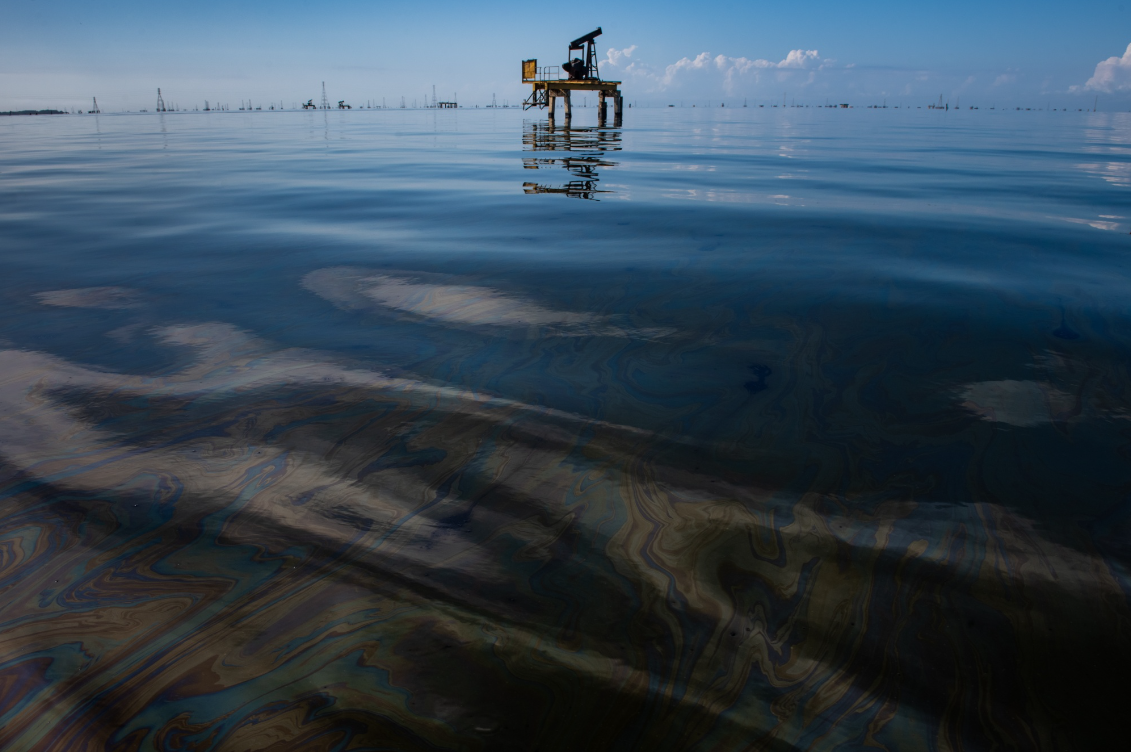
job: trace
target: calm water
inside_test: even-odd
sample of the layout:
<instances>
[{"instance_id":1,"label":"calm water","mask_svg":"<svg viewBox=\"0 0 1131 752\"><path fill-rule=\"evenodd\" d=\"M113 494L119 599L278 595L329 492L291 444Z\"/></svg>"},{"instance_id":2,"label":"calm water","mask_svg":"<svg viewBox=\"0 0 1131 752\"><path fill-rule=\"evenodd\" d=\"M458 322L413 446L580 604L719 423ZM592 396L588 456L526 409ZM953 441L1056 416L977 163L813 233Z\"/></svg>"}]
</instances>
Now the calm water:
<instances>
[{"instance_id":1,"label":"calm water","mask_svg":"<svg viewBox=\"0 0 1131 752\"><path fill-rule=\"evenodd\" d=\"M203 113L0 118L0 748L7 750L859 750L1105 749L1123 742L1131 641L1131 114L985 111L629 109L624 128L594 128L595 110L579 109L571 129L513 110Z\"/></svg>"}]
</instances>

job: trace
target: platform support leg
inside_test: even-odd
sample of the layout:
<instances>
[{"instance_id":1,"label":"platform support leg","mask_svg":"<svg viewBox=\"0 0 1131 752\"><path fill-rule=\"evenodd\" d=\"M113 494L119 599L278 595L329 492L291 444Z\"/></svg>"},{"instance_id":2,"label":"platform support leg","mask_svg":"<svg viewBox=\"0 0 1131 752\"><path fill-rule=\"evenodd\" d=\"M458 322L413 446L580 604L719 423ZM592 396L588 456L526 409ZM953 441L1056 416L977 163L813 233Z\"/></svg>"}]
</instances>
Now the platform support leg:
<instances>
[{"instance_id":1,"label":"platform support leg","mask_svg":"<svg viewBox=\"0 0 1131 752\"><path fill-rule=\"evenodd\" d=\"M548 116L551 121L555 118L555 107L556 101L555 92L552 90L547 90L548 108Z\"/></svg>"},{"instance_id":2,"label":"platform support leg","mask_svg":"<svg viewBox=\"0 0 1131 752\"><path fill-rule=\"evenodd\" d=\"M598 107L598 119L600 123L604 123L607 116L607 105L605 92L603 90L598 93L599 104Z\"/></svg>"},{"instance_id":3,"label":"platform support leg","mask_svg":"<svg viewBox=\"0 0 1131 752\"><path fill-rule=\"evenodd\" d=\"M567 89L562 92L563 94L564 116L566 120L570 120L572 116L571 107L571 101L570 90Z\"/></svg>"},{"instance_id":4,"label":"platform support leg","mask_svg":"<svg viewBox=\"0 0 1131 752\"><path fill-rule=\"evenodd\" d=\"M614 125L619 126L621 125L623 114L623 99L619 91L613 93L614 113Z\"/></svg>"}]
</instances>

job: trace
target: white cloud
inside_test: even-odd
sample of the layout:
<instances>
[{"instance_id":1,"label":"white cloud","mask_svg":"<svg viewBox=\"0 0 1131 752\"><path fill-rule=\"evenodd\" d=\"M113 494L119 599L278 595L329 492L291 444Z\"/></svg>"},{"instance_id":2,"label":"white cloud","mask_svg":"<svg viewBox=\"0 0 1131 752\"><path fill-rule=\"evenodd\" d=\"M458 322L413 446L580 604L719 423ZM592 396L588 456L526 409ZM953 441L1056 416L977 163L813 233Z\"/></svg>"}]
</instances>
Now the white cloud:
<instances>
[{"instance_id":1,"label":"white cloud","mask_svg":"<svg viewBox=\"0 0 1131 752\"><path fill-rule=\"evenodd\" d=\"M725 75L723 86L728 93L733 93L736 78L748 74L753 74L755 81L759 80L759 72L777 71L779 80L792 71L819 69L832 60L822 61L817 50L796 49L789 52L785 58L777 62L761 59L752 60L744 57L733 58L720 55L715 58L716 65ZM808 81L814 80L812 72Z\"/></svg>"},{"instance_id":2,"label":"white cloud","mask_svg":"<svg viewBox=\"0 0 1131 752\"><path fill-rule=\"evenodd\" d=\"M791 50L781 60L755 59L716 54L706 51L690 57L686 56L666 66L652 66L635 56L638 48L634 45L623 49L610 48L601 64L615 67L619 75L642 91L656 93L694 90L699 95L723 94L731 96L761 82L768 76L771 81L799 88L815 83L819 72L837 63L832 59L822 58L818 50L806 49Z\"/></svg>"},{"instance_id":3,"label":"white cloud","mask_svg":"<svg viewBox=\"0 0 1131 752\"><path fill-rule=\"evenodd\" d=\"M1017 80L1016 74L1010 73L1003 73L996 77L993 83L994 88L995 87L1006 85L1013 83Z\"/></svg>"},{"instance_id":4,"label":"white cloud","mask_svg":"<svg viewBox=\"0 0 1131 752\"><path fill-rule=\"evenodd\" d=\"M785 58L777 62L764 59L753 59L720 55L713 56L708 52L702 52L693 58L685 57L667 66L661 74L635 61L629 64L624 70L640 77L652 79L660 90L668 89L681 76L689 72L710 70L714 68L724 75L723 86L728 92L732 89L736 78L745 75L753 75L756 82L762 72L774 72L787 75L793 72L804 70L816 70L833 61L821 59L817 50L796 49L789 52ZM614 58L614 51L610 50L609 59L621 60L619 55Z\"/></svg>"},{"instance_id":5,"label":"white cloud","mask_svg":"<svg viewBox=\"0 0 1131 752\"><path fill-rule=\"evenodd\" d=\"M806 68L815 62L819 62L819 55L817 50L804 50L798 49L790 51L785 59L779 62L776 66L778 68Z\"/></svg>"},{"instance_id":6,"label":"white cloud","mask_svg":"<svg viewBox=\"0 0 1131 752\"><path fill-rule=\"evenodd\" d=\"M1108 92L1123 91L1131 91L1131 43L1121 57L1111 57L1097 64L1093 75L1082 88L1088 90ZM1072 91L1080 91L1082 87L1072 86Z\"/></svg>"},{"instance_id":7,"label":"white cloud","mask_svg":"<svg viewBox=\"0 0 1131 752\"><path fill-rule=\"evenodd\" d=\"M607 52L605 63L610 65L617 66L621 64L622 59L631 58L633 52L637 49L637 45L631 45L631 46L618 50L614 48L609 48Z\"/></svg>"},{"instance_id":8,"label":"white cloud","mask_svg":"<svg viewBox=\"0 0 1131 752\"><path fill-rule=\"evenodd\" d=\"M715 60L717 67L721 70L733 70L739 73L743 73L753 70L778 69L800 69L813 67L813 64L821 62L817 50L806 50L799 49L790 51L784 59L776 63L763 59L750 60L744 57L732 58L719 55Z\"/></svg>"},{"instance_id":9,"label":"white cloud","mask_svg":"<svg viewBox=\"0 0 1131 752\"><path fill-rule=\"evenodd\" d=\"M661 83L665 87L671 84L677 74L686 70L700 70L706 68L710 65L710 54L707 52L702 52L693 59L685 57L676 62L666 67L664 76L662 78Z\"/></svg>"}]
</instances>

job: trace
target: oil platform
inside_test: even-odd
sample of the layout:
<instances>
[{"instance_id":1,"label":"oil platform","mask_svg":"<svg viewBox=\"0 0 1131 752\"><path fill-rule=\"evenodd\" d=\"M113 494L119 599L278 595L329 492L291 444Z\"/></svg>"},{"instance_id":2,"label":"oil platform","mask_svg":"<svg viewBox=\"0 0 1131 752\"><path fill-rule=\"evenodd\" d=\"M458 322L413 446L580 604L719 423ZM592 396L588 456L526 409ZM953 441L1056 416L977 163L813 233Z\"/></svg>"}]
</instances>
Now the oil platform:
<instances>
[{"instance_id":1,"label":"oil platform","mask_svg":"<svg viewBox=\"0 0 1131 752\"><path fill-rule=\"evenodd\" d=\"M623 100L619 89L620 81L602 81L599 75L595 40L602 32L601 27L569 43L569 61L559 66L538 66L537 59L523 60L522 65L522 81L532 85L532 93L524 102L524 110L534 107L548 108L548 116L552 121L555 117L555 104L557 97L562 99L565 120L569 121L572 115L571 93L575 91L596 91L598 95L598 120L603 123L607 117L607 99L612 98L614 113L614 125L620 126L623 113ZM573 56L575 52L583 54L584 58Z\"/></svg>"}]
</instances>

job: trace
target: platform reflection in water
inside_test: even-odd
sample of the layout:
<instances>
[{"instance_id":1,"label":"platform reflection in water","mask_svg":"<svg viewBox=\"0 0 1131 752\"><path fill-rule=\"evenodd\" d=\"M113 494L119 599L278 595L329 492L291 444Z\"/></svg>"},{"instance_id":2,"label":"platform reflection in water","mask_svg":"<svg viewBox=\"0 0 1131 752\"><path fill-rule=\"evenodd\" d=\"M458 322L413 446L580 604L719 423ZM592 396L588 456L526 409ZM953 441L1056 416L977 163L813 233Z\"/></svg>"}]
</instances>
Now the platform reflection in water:
<instances>
[{"instance_id":1,"label":"platform reflection in water","mask_svg":"<svg viewBox=\"0 0 1131 752\"><path fill-rule=\"evenodd\" d=\"M523 157L524 169L546 169L557 165L568 171L573 178L564 184L547 185L535 182L523 182L524 191L528 194L556 193L576 198L598 200L597 194L608 193L608 189L598 189L599 175L598 168L612 168L618 163L607 158L608 152L621 150L621 133L619 128L602 126L592 127L573 127L569 124L558 126L552 121L529 121L524 124L523 142L525 151L569 152L564 155Z\"/></svg>"}]
</instances>

